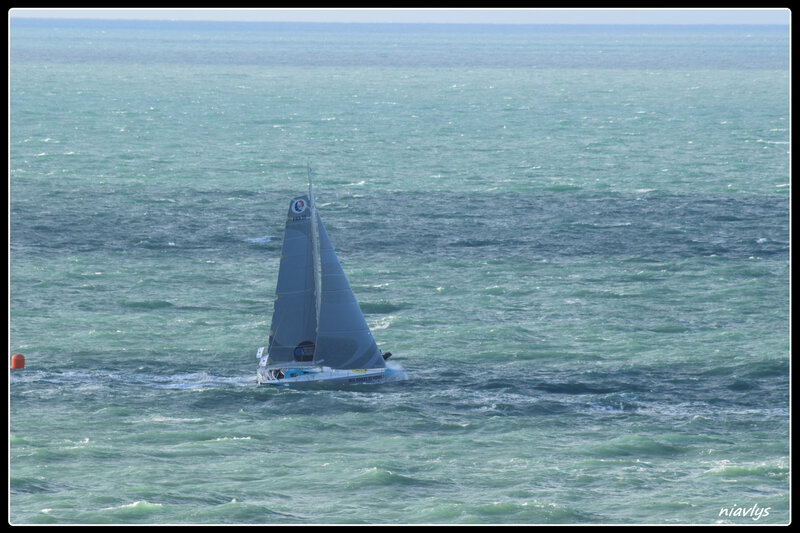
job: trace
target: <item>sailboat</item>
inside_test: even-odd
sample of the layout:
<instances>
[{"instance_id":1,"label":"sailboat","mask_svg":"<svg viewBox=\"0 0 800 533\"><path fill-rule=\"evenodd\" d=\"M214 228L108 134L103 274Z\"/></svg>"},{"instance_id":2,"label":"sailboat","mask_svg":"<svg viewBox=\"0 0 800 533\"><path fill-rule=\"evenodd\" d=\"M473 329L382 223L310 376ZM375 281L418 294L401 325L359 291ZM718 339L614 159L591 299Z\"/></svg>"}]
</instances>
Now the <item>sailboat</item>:
<instances>
[{"instance_id":1,"label":"sailboat","mask_svg":"<svg viewBox=\"0 0 800 533\"><path fill-rule=\"evenodd\" d=\"M336 384L374 384L407 379L406 373L398 366L386 363L391 353L384 353L378 348L340 263L315 204L310 164L308 167L309 193L291 199L287 215L270 332L266 355L262 346L258 351L259 363L257 371L258 384L275 385L298 385L322 382Z\"/></svg>"}]
</instances>

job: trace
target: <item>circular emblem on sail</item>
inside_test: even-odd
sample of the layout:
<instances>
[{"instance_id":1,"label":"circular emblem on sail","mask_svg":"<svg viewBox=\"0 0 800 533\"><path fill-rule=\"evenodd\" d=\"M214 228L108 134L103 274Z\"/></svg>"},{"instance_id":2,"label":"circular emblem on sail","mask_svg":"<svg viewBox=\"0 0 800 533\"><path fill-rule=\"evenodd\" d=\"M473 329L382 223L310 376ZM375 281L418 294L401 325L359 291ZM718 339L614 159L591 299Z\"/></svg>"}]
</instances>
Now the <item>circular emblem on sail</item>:
<instances>
[{"instance_id":1,"label":"circular emblem on sail","mask_svg":"<svg viewBox=\"0 0 800 533\"><path fill-rule=\"evenodd\" d=\"M295 360L300 362L305 361L312 361L314 356L315 348L315 344L309 341L305 341L298 344L294 350L294 356Z\"/></svg>"},{"instance_id":2,"label":"circular emblem on sail","mask_svg":"<svg viewBox=\"0 0 800 533\"><path fill-rule=\"evenodd\" d=\"M307 205L304 199L296 199L292 204L291 208L294 213L299 214L305 211Z\"/></svg>"}]
</instances>

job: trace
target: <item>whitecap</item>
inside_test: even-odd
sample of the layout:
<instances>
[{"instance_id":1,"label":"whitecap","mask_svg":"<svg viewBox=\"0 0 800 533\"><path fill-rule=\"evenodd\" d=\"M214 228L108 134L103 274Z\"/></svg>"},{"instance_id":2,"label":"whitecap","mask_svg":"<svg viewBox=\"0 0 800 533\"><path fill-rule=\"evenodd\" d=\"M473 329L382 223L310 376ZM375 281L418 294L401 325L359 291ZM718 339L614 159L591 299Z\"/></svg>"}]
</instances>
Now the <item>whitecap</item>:
<instances>
[{"instance_id":1,"label":"whitecap","mask_svg":"<svg viewBox=\"0 0 800 533\"><path fill-rule=\"evenodd\" d=\"M386 367L394 372L386 374L386 382L397 381L403 381L408 379L408 374L400 363L396 361L386 361Z\"/></svg>"},{"instance_id":2,"label":"whitecap","mask_svg":"<svg viewBox=\"0 0 800 533\"><path fill-rule=\"evenodd\" d=\"M137 422L166 422L170 423L177 422L183 423L184 422L201 422L205 420L202 418L184 418L163 416L159 415L156 415L151 417L138 420Z\"/></svg>"},{"instance_id":3,"label":"whitecap","mask_svg":"<svg viewBox=\"0 0 800 533\"><path fill-rule=\"evenodd\" d=\"M273 236L268 235L264 235L266 236L250 238L245 239L246 242L255 243L265 243L270 242L273 238Z\"/></svg>"},{"instance_id":4,"label":"whitecap","mask_svg":"<svg viewBox=\"0 0 800 533\"><path fill-rule=\"evenodd\" d=\"M141 508L158 507L162 507L162 504L156 503L150 503L143 500L141 501L137 501L130 504L126 504L115 507L110 507L104 508L101 510L111 510L129 508Z\"/></svg>"},{"instance_id":5,"label":"whitecap","mask_svg":"<svg viewBox=\"0 0 800 533\"><path fill-rule=\"evenodd\" d=\"M380 320L372 326L372 330L378 330L387 329L391 324L394 316L388 316Z\"/></svg>"}]
</instances>

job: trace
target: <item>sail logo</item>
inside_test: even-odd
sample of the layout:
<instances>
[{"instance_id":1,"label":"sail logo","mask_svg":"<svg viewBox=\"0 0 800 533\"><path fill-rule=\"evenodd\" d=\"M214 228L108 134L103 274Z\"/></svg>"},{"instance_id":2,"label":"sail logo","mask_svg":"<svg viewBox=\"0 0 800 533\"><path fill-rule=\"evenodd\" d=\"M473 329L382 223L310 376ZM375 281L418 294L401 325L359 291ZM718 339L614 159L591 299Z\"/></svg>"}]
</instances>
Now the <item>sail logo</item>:
<instances>
[{"instance_id":1,"label":"sail logo","mask_svg":"<svg viewBox=\"0 0 800 533\"><path fill-rule=\"evenodd\" d=\"M306 207L306 202L302 199L298 199L292 203L292 211L297 214L299 214L305 211Z\"/></svg>"}]
</instances>

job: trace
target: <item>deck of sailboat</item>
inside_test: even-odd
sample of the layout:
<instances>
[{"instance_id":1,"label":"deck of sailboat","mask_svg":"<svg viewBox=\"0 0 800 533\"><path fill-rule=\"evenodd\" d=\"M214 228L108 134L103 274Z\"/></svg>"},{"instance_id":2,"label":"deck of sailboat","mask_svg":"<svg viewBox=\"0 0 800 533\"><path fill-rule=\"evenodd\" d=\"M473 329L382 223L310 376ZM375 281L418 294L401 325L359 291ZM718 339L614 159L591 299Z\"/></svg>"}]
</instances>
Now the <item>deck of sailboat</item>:
<instances>
[{"instance_id":1,"label":"deck of sailboat","mask_svg":"<svg viewBox=\"0 0 800 533\"><path fill-rule=\"evenodd\" d=\"M300 369L321 368L325 365L313 361L301 362L288 362L280 362L270 363L261 367L267 370L280 369L295 368Z\"/></svg>"}]
</instances>

